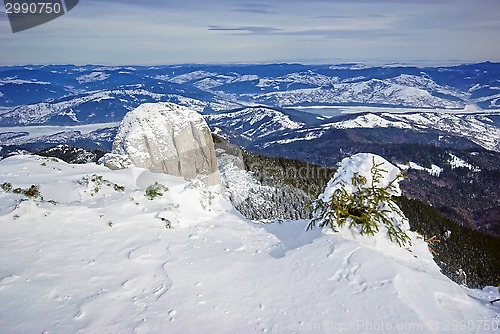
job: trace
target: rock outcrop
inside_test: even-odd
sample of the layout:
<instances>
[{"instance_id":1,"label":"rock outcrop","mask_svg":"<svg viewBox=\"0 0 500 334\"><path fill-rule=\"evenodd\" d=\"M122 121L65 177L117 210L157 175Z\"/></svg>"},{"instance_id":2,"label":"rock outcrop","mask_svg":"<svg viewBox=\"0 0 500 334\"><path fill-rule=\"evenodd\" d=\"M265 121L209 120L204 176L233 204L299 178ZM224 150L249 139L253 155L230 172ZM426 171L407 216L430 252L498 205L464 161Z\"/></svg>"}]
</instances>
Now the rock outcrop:
<instances>
[{"instance_id":1,"label":"rock outcrop","mask_svg":"<svg viewBox=\"0 0 500 334\"><path fill-rule=\"evenodd\" d=\"M185 107L170 103L163 102L159 103L147 103L126 114L120 126L114 141L112 152L104 157L104 164L111 169L118 169L125 168L131 165L148 169L153 172L162 173L183 177L188 179L199 178L208 186L220 184L220 180L212 137L208 126L201 115Z\"/></svg>"}]
</instances>

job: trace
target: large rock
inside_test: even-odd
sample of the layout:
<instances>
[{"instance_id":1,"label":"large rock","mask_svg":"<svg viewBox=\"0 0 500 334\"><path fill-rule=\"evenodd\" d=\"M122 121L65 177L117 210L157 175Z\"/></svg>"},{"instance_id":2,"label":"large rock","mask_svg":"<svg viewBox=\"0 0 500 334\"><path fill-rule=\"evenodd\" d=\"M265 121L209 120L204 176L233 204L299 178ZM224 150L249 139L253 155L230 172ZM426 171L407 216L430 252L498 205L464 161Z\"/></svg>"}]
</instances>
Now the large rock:
<instances>
[{"instance_id":1,"label":"large rock","mask_svg":"<svg viewBox=\"0 0 500 334\"><path fill-rule=\"evenodd\" d=\"M125 168L131 165L148 169L153 172L169 174L184 177L188 179L198 178L208 185L215 185L220 184L220 180L212 137L208 126L201 115L185 107L170 103L147 103L126 114L120 126L114 141L112 152L104 157L104 164L111 169L118 169Z\"/></svg>"}]
</instances>

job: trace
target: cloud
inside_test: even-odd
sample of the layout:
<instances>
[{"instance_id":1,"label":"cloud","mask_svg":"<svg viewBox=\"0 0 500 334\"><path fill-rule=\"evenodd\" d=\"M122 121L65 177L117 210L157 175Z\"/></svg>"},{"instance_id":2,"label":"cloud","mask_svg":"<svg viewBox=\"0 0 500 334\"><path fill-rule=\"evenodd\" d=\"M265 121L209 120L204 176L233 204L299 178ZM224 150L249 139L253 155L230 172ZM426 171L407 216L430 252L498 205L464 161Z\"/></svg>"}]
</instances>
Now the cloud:
<instances>
[{"instance_id":1,"label":"cloud","mask_svg":"<svg viewBox=\"0 0 500 334\"><path fill-rule=\"evenodd\" d=\"M272 27L250 26L235 27L223 26L209 26L207 30L234 33L241 33L257 35L296 37L326 38L333 39L369 40L373 41L385 37L394 37L401 36L401 33L395 30L371 29L358 29L354 30L333 28L329 29L309 29L287 30Z\"/></svg>"},{"instance_id":2,"label":"cloud","mask_svg":"<svg viewBox=\"0 0 500 334\"><path fill-rule=\"evenodd\" d=\"M236 8L238 9L234 9L233 12L240 12L254 14L270 14L274 15L279 13L276 12L270 11L264 9L252 8Z\"/></svg>"},{"instance_id":3,"label":"cloud","mask_svg":"<svg viewBox=\"0 0 500 334\"><path fill-rule=\"evenodd\" d=\"M370 40L376 40L385 37L390 37L399 36L402 34L400 32L392 30L374 29L359 29L355 30L343 29L308 29L304 30L291 31L283 32L278 33L282 35L297 36L313 36L329 38L343 38L347 39Z\"/></svg>"},{"instance_id":4,"label":"cloud","mask_svg":"<svg viewBox=\"0 0 500 334\"><path fill-rule=\"evenodd\" d=\"M262 14L275 15L279 13L273 9L273 7L267 4L253 3L243 3L245 4L238 5L236 9L233 9L233 12L239 12L253 14Z\"/></svg>"},{"instance_id":5,"label":"cloud","mask_svg":"<svg viewBox=\"0 0 500 334\"><path fill-rule=\"evenodd\" d=\"M280 31L281 29L271 27L255 26L230 27L224 26L210 26L209 25L208 30L213 31L234 32L241 32L255 34L271 34Z\"/></svg>"},{"instance_id":6,"label":"cloud","mask_svg":"<svg viewBox=\"0 0 500 334\"><path fill-rule=\"evenodd\" d=\"M312 18L319 19L330 19L334 20L341 19L355 19L356 17L357 16L349 15L321 15L319 16L315 16Z\"/></svg>"}]
</instances>

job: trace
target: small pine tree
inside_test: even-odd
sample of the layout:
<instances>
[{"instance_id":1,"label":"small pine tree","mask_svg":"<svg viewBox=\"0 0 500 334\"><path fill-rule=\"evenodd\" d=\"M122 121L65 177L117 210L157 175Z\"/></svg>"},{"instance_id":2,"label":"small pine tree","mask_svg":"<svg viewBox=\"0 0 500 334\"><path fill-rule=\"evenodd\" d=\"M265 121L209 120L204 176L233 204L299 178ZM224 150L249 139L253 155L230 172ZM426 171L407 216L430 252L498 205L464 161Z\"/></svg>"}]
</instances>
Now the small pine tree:
<instances>
[{"instance_id":1,"label":"small pine tree","mask_svg":"<svg viewBox=\"0 0 500 334\"><path fill-rule=\"evenodd\" d=\"M382 181L384 174L389 172L382 168L383 163L376 163L373 156L373 165L370 171L372 178L371 184L368 184L367 178L355 172L351 180L352 190L347 190L345 184L335 190L329 199L325 200L321 198L314 201L310 206L313 213L313 218L306 229L309 230L314 226L318 226L322 228L328 225L336 232L338 227L342 227L348 225L350 228L354 226L360 226L360 233L363 234L373 235L378 232L380 226L386 226L390 240L397 243L400 247L411 245L410 239L400 226L394 224L394 219L392 213L396 213L403 222L406 218L393 199L393 195L397 186L397 182L405 178L405 170L396 175L386 186L382 186Z\"/></svg>"},{"instance_id":2,"label":"small pine tree","mask_svg":"<svg viewBox=\"0 0 500 334\"><path fill-rule=\"evenodd\" d=\"M156 182L154 183L156 184L150 185L148 186L145 191L146 197L151 200L155 199L154 198L163 196L166 191L168 191L168 188L165 186Z\"/></svg>"}]
</instances>

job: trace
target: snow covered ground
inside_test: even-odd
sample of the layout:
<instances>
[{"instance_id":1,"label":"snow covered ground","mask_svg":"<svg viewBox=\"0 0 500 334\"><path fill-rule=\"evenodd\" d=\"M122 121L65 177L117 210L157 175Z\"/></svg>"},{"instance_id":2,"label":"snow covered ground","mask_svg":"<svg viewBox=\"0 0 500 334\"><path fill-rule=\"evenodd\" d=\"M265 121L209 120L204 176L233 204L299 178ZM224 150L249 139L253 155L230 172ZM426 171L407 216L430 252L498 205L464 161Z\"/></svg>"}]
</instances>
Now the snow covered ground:
<instances>
[{"instance_id":1,"label":"snow covered ground","mask_svg":"<svg viewBox=\"0 0 500 334\"><path fill-rule=\"evenodd\" d=\"M426 168L414 162L410 162L407 164L398 164L399 169L407 170L412 169L421 171L425 171L431 175L434 176L439 177L442 172L443 172L443 168L440 167L434 164L432 164L430 168Z\"/></svg>"},{"instance_id":2,"label":"snow covered ground","mask_svg":"<svg viewBox=\"0 0 500 334\"><path fill-rule=\"evenodd\" d=\"M382 238L362 237L347 233L333 234L317 229L305 232L307 221L296 221L263 225L246 220L213 188L172 176L154 174L139 168L111 171L95 164L70 165L56 159L33 156L16 156L0 161L0 179L22 189L38 184L44 201L0 189L0 333L311 333L490 333L499 332L500 306L488 302L499 297L498 289L472 290L457 285L441 274L425 244L412 233L412 253ZM164 195L149 199L144 191L157 181L169 188Z\"/></svg>"}]
</instances>

